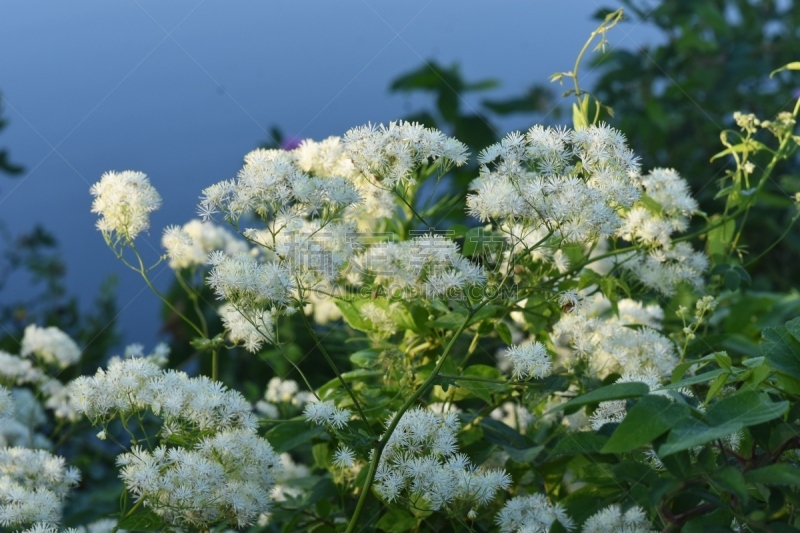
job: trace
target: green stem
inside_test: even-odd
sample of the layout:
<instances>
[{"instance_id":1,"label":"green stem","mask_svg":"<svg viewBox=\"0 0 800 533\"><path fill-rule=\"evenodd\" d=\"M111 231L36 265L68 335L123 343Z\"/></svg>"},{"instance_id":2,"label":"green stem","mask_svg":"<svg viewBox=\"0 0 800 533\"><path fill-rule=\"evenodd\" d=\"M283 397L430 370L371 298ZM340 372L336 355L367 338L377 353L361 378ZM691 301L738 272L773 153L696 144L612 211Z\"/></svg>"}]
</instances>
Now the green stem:
<instances>
[{"instance_id":1,"label":"green stem","mask_svg":"<svg viewBox=\"0 0 800 533\"><path fill-rule=\"evenodd\" d=\"M375 447L375 451L369 465L368 473L353 515L346 529L346 533L353 533L355 529L367 499L369 495L383 450L405 412L433 385L443 365L458 339L465 329L476 312L490 301L486 300L470 311L465 320L454 333L431 374L403 405L394 416L386 431Z\"/></svg>"},{"instance_id":2,"label":"green stem","mask_svg":"<svg viewBox=\"0 0 800 533\"><path fill-rule=\"evenodd\" d=\"M139 269L137 270L153 293L157 295L167 307L171 310L178 316L188 325L192 328L203 338L207 338L199 327L192 321L182 313L176 309L162 293L153 285L148 276L141 257L135 246L131 243L131 248L136 256L139 264Z\"/></svg>"},{"instance_id":3,"label":"green stem","mask_svg":"<svg viewBox=\"0 0 800 533\"><path fill-rule=\"evenodd\" d=\"M129 517L143 504L145 498L141 498L130 510L125 516L124 518L128 518Z\"/></svg>"},{"instance_id":4,"label":"green stem","mask_svg":"<svg viewBox=\"0 0 800 533\"><path fill-rule=\"evenodd\" d=\"M763 251L757 256L749 261L744 265L745 268L748 267L768 253L784 239L792 228L800 216L800 211L792 218L790 223L780 237L773 242L770 246Z\"/></svg>"},{"instance_id":5,"label":"green stem","mask_svg":"<svg viewBox=\"0 0 800 533\"><path fill-rule=\"evenodd\" d=\"M364 413L354 393L342 376L332 359L326 351L312 327L301 307L299 313L302 318L304 324L309 331L316 345L331 368L332 368L338 379L352 400L361 418L371 435L375 435L374 434Z\"/></svg>"},{"instance_id":6,"label":"green stem","mask_svg":"<svg viewBox=\"0 0 800 533\"><path fill-rule=\"evenodd\" d=\"M212 372L211 377L212 381L218 381L218 351L215 347L212 351Z\"/></svg>"}]
</instances>

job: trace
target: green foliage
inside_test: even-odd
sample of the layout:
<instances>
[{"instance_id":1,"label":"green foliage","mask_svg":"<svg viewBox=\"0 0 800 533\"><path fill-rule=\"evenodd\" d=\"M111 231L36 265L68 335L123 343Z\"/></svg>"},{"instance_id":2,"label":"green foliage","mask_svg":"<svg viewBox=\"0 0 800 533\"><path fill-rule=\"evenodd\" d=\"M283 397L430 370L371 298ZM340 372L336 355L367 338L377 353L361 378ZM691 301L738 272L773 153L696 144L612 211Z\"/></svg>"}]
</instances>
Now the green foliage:
<instances>
[{"instance_id":1,"label":"green foliage","mask_svg":"<svg viewBox=\"0 0 800 533\"><path fill-rule=\"evenodd\" d=\"M628 134L634 148L648 167L674 167L688 180L704 211L715 211L714 198L724 193L731 182L731 160L721 155L744 151L745 144L719 151L718 138L733 124L732 112L752 113L763 119L772 119L789 106L787 99L797 91L798 77L790 65L795 65L800 38L796 30L800 22L800 15L795 2L751 2L747 0L680 0L654 3L637 0L622 0L630 19L626 25L643 25L657 32L653 44L638 43L635 47L619 46L596 58L600 78L591 92L615 111L613 117L605 118ZM757 286L789 290L800 282L795 266L800 258L800 235L795 231L780 237L796 213L790 197L800 190L800 180L796 159L789 159L779 165L769 183L758 194L761 200L749 219L743 240L733 244L739 263L756 262L756 269L752 273ZM709 253L728 256L734 232L732 227L709 235ZM748 142L751 153L770 137L766 134ZM768 162L763 154L751 159L758 169L763 169ZM776 242L776 250L765 258L761 254ZM735 274L728 274L728 282L734 288L737 282ZM727 234L726 242L720 246L718 238ZM747 242L747 248L737 246Z\"/></svg>"}]
</instances>

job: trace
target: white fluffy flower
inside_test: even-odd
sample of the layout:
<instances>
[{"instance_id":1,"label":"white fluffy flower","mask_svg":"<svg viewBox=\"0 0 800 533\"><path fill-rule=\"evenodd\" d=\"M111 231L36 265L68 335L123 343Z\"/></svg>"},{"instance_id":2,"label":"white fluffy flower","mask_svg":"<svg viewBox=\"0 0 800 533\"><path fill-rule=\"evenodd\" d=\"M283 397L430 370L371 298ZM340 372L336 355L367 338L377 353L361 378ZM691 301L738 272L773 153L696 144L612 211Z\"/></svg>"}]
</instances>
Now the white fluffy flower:
<instances>
[{"instance_id":1,"label":"white fluffy flower","mask_svg":"<svg viewBox=\"0 0 800 533\"><path fill-rule=\"evenodd\" d=\"M21 345L21 355L25 357L36 356L43 362L64 368L75 363L80 359L81 351L77 345L66 333L55 327L40 328L32 324L25 329Z\"/></svg>"},{"instance_id":2,"label":"white fluffy flower","mask_svg":"<svg viewBox=\"0 0 800 533\"><path fill-rule=\"evenodd\" d=\"M225 329L228 330L228 336L231 341L237 344L242 343L248 351L254 353L258 351L265 341L273 343L274 335L274 324L271 312L264 310L244 311L240 312L232 304L223 304L218 311Z\"/></svg>"},{"instance_id":3,"label":"white fluffy flower","mask_svg":"<svg viewBox=\"0 0 800 533\"><path fill-rule=\"evenodd\" d=\"M170 267L176 270L208 264L209 254L216 250L223 250L228 256L248 252L248 247L245 241L239 239L226 229L211 222L205 222L198 220L192 220L182 227L172 226L165 229L162 243L170 258Z\"/></svg>"},{"instance_id":4,"label":"white fluffy flower","mask_svg":"<svg viewBox=\"0 0 800 533\"><path fill-rule=\"evenodd\" d=\"M80 480L80 473L74 467L66 467L64 459L53 455L45 451L16 447L0 449L0 525L9 528L31 525L36 523L53 524L60 523L63 501Z\"/></svg>"},{"instance_id":5,"label":"white fluffy flower","mask_svg":"<svg viewBox=\"0 0 800 533\"><path fill-rule=\"evenodd\" d=\"M591 369L596 375L603 377L613 372L641 372L643 368L653 367L661 374L671 373L677 361L676 347L672 341L653 328L660 327L660 322L663 312L656 306L649 306L645 309L638 303L631 301L620 303L620 317L613 316L607 317L599 316L593 311L607 311L611 304L604 301L597 309L593 310L586 306L564 314L554 328L554 339L558 344L570 346L575 356L587 358ZM637 328L627 327L631 325L643 325L646 327Z\"/></svg>"},{"instance_id":6,"label":"white fluffy flower","mask_svg":"<svg viewBox=\"0 0 800 533\"><path fill-rule=\"evenodd\" d=\"M221 252L214 252L210 257L210 261L213 267L207 278L207 283L213 288L219 299L225 299L239 309L263 309L278 305L285 305L289 303L294 284L289 272L285 266L274 262L264 263L249 255L241 254L229 256Z\"/></svg>"},{"instance_id":7,"label":"white fluffy flower","mask_svg":"<svg viewBox=\"0 0 800 533\"><path fill-rule=\"evenodd\" d=\"M80 376L69 385L70 398L79 412L83 413L96 423L106 422L119 414L126 415L149 410L164 420L176 432L199 430L204 431L221 431L231 429L253 429L258 425L250 405L239 392L226 389L223 385L204 376L190 378L185 373L173 370L163 370L153 363L144 359L136 358L112 361L106 371L99 369L94 377Z\"/></svg>"},{"instance_id":8,"label":"white fluffy flower","mask_svg":"<svg viewBox=\"0 0 800 533\"><path fill-rule=\"evenodd\" d=\"M536 494L515 497L507 501L496 518L498 524L502 533L512 533L545 532L550 531L550 527L557 521L567 530L574 530L574 523L560 504L551 505L543 494Z\"/></svg>"},{"instance_id":9,"label":"white fluffy flower","mask_svg":"<svg viewBox=\"0 0 800 533\"><path fill-rule=\"evenodd\" d=\"M390 123L388 127L382 124L376 127L370 124L349 130L343 138L344 149L356 168L363 174L379 182L381 187L389 188L414 181L414 171L427 163L440 162L446 171L450 165L460 166L467 162L468 151L467 146L453 138L445 136L442 132L413 123L400 121Z\"/></svg>"},{"instance_id":10,"label":"white fluffy flower","mask_svg":"<svg viewBox=\"0 0 800 533\"><path fill-rule=\"evenodd\" d=\"M517 346L512 346L507 350L506 355L511 361L513 369L513 375L515 379L527 379L531 377L541 378L549 375L552 365L550 358L543 344L539 342L527 342Z\"/></svg>"},{"instance_id":11,"label":"white fluffy flower","mask_svg":"<svg viewBox=\"0 0 800 533\"><path fill-rule=\"evenodd\" d=\"M304 412L305 419L320 425L326 424L337 429L342 429L347 423L351 416L351 411L347 409L342 409L338 408L330 401L323 402L317 401L312 401L306 405Z\"/></svg>"},{"instance_id":12,"label":"white fluffy flower","mask_svg":"<svg viewBox=\"0 0 800 533\"><path fill-rule=\"evenodd\" d=\"M335 467L342 468L351 468L355 463L355 455L352 449L346 446L341 445L334 454L333 459L334 459L333 463Z\"/></svg>"},{"instance_id":13,"label":"white fluffy flower","mask_svg":"<svg viewBox=\"0 0 800 533\"><path fill-rule=\"evenodd\" d=\"M602 123L577 130L557 129L534 126L524 135L517 132L508 135L498 143L485 149L478 158L481 164L480 177L471 184L475 192L467 197L467 213L483 221L518 222L526 229L537 230L544 227L555 242L587 242L596 238L614 234L621 222L620 213L631 206L640 194L638 159L627 146L624 135ZM562 272L569 268L561 255L557 266Z\"/></svg>"},{"instance_id":14,"label":"white fluffy flower","mask_svg":"<svg viewBox=\"0 0 800 533\"><path fill-rule=\"evenodd\" d=\"M456 435L460 424L455 413L441 415L427 409L413 408L404 413L386 444L380 458L375 478L377 491L388 501L393 501L404 495L408 496L417 495L423 498L433 510L449 506L457 501L471 503L478 506L491 502L497 491L510 487L511 479L504 470L477 469L464 454L459 454Z\"/></svg>"},{"instance_id":15,"label":"white fluffy flower","mask_svg":"<svg viewBox=\"0 0 800 533\"><path fill-rule=\"evenodd\" d=\"M117 457L117 463L121 468L120 476L136 501L143 500L145 505L171 525L203 529L224 519L232 519L239 528L255 523L259 515L270 510L270 494L275 484L275 475L281 468L280 459L268 442L249 429L235 429L221 432L205 438L192 449L158 447L151 452L138 447Z\"/></svg>"},{"instance_id":16,"label":"white fluffy flower","mask_svg":"<svg viewBox=\"0 0 800 533\"><path fill-rule=\"evenodd\" d=\"M161 198L144 173L132 171L115 172L109 171L102 176L100 181L94 184L89 191L95 198L92 207L92 212L101 215L96 227L105 233L117 233L120 237L132 240L141 232L149 229L150 224L149 215L161 206Z\"/></svg>"},{"instance_id":17,"label":"white fluffy flower","mask_svg":"<svg viewBox=\"0 0 800 533\"><path fill-rule=\"evenodd\" d=\"M582 528L582 533L650 533L656 531L651 528L645 512L641 507L634 506L623 514L618 504L613 504L596 513L587 519Z\"/></svg>"}]
</instances>

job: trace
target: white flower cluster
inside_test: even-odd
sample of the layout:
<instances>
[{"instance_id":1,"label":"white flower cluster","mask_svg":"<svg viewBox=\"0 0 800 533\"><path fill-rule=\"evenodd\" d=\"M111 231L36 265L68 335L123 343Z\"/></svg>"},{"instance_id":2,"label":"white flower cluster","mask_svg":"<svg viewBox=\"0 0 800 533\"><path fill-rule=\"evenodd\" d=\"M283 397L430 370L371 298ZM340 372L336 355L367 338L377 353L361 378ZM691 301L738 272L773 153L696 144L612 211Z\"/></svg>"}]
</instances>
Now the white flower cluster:
<instances>
[{"instance_id":1,"label":"white flower cluster","mask_svg":"<svg viewBox=\"0 0 800 533\"><path fill-rule=\"evenodd\" d=\"M221 251L211 253L209 260L213 267L207 278L207 283L213 288L219 299L225 299L239 309L248 310L259 310L289 304L294 286L294 281L286 266L275 262L262 262L248 254L227 255Z\"/></svg>"},{"instance_id":2,"label":"white flower cluster","mask_svg":"<svg viewBox=\"0 0 800 533\"><path fill-rule=\"evenodd\" d=\"M38 364L45 364L64 368L80 360L81 351L72 339L55 327L39 328L34 325L26 327L21 346L21 357L0 351L0 382L10 386L34 386L43 399L47 408L53 410L56 417L75 421L78 415L69 401L65 386L58 380L49 376ZM2 438L8 443L34 442L36 447L49 447L49 440L38 434L31 435L34 423L23 418L21 412L31 413L31 410L41 410L38 400L31 396L30 400L21 401L18 397L17 405L26 407L17 413L17 422L1 430ZM31 393L27 389L13 389L14 396ZM30 440L25 440L26 436L30 436ZM44 424L44 413L41 418Z\"/></svg>"},{"instance_id":3,"label":"white flower cluster","mask_svg":"<svg viewBox=\"0 0 800 533\"><path fill-rule=\"evenodd\" d=\"M77 345L66 333L55 327L40 328L32 324L26 327L21 344L21 356L26 357L35 356L45 363L63 368L76 363L80 359L81 351Z\"/></svg>"},{"instance_id":4,"label":"white flower cluster","mask_svg":"<svg viewBox=\"0 0 800 533\"><path fill-rule=\"evenodd\" d=\"M398 185L403 185L415 182L415 171L428 163L439 162L445 172L452 165L460 166L467 162L468 148L455 138L445 136L442 132L432 128L426 128L418 123L400 122L389 122L389 127L383 125L375 126L371 124L351 129L343 136L344 149L356 168L380 187L391 189Z\"/></svg>"},{"instance_id":5,"label":"white flower cluster","mask_svg":"<svg viewBox=\"0 0 800 533\"><path fill-rule=\"evenodd\" d=\"M288 406L297 409L304 407L305 405L314 400L313 394L307 391L301 391L296 381L292 380L284 380L274 376L268 383L263 399L257 402L255 407L258 412L270 418L276 419L281 417L281 407Z\"/></svg>"},{"instance_id":6,"label":"white flower cluster","mask_svg":"<svg viewBox=\"0 0 800 533\"><path fill-rule=\"evenodd\" d=\"M543 494L535 494L515 497L507 501L496 518L501 533L544 533L550 531L550 527L557 521L567 530L572 530L575 524L560 504L551 505Z\"/></svg>"},{"instance_id":7,"label":"white flower cluster","mask_svg":"<svg viewBox=\"0 0 800 533\"><path fill-rule=\"evenodd\" d=\"M208 436L196 444L193 449L158 447L151 452L138 447L117 457L117 463L121 468L120 476L137 501L144 500L145 504L169 524L186 527L203 529L222 520L232 520L239 528L253 524L261 513L267 512L270 507L270 494L275 484L275 473L280 470L280 459L267 441L249 429L231 429Z\"/></svg>"},{"instance_id":8,"label":"white flower cluster","mask_svg":"<svg viewBox=\"0 0 800 533\"><path fill-rule=\"evenodd\" d=\"M652 206L637 204L624 215L624 222L617 232L625 240L642 243L651 246L669 247L672 233L687 231L689 219L699 206L691 195L686 181L678 175L675 170L657 168L641 178L647 197L657 203L660 208L656 211Z\"/></svg>"},{"instance_id":9,"label":"white flower cluster","mask_svg":"<svg viewBox=\"0 0 800 533\"><path fill-rule=\"evenodd\" d=\"M653 367L661 374L671 373L678 360L674 343L656 330L653 326L659 326L663 312L656 306L649 306L643 310L639 304L630 300L624 300L619 303L620 317L612 316L608 317L596 316L591 309L576 308L571 313L564 313L559 321L554 327L554 340L570 346L574 355L587 358L594 373L602 377L614 372L638 372L647 367ZM638 328L625 327L634 324L645 326Z\"/></svg>"},{"instance_id":10,"label":"white flower cluster","mask_svg":"<svg viewBox=\"0 0 800 533\"><path fill-rule=\"evenodd\" d=\"M106 423L118 415L150 411L165 420L164 431L188 435L195 431L210 432L237 429L255 430L257 422L250 405L241 394L203 376L190 378L185 373L173 370L163 370L153 363L144 359L135 358L112 361L107 370L99 369L94 377L82 376L70 383L70 396L78 411L85 414L95 423Z\"/></svg>"},{"instance_id":11,"label":"white flower cluster","mask_svg":"<svg viewBox=\"0 0 800 533\"><path fill-rule=\"evenodd\" d=\"M4 424L9 419L14 417L17 410L10 392L7 388L0 386L0 419Z\"/></svg>"},{"instance_id":12,"label":"white flower cluster","mask_svg":"<svg viewBox=\"0 0 800 533\"><path fill-rule=\"evenodd\" d=\"M651 528L645 512L641 507L635 506L623 513L619 505L613 504L596 513L587 519L582 528L582 533L649 533L656 531Z\"/></svg>"},{"instance_id":13,"label":"white flower cluster","mask_svg":"<svg viewBox=\"0 0 800 533\"><path fill-rule=\"evenodd\" d=\"M392 295L414 293L418 296L432 299L452 296L465 290L469 287L483 284L486 280L486 275L481 267L460 254L457 243L442 235L430 233L406 241L379 243L372 246L360 257L355 261L360 272L372 275L375 284L385 287L388 293Z\"/></svg>"},{"instance_id":14,"label":"white flower cluster","mask_svg":"<svg viewBox=\"0 0 800 533\"><path fill-rule=\"evenodd\" d=\"M64 459L41 450L33 450L20 447L0 448L0 526L8 528L32 525L39 523L44 526L60 523L63 501L80 480L80 473L73 467L66 467Z\"/></svg>"},{"instance_id":15,"label":"white flower cluster","mask_svg":"<svg viewBox=\"0 0 800 533\"><path fill-rule=\"evenodd\" d=\"M140 232L148 230L150 226L149 215L161 206L161 198L144 173L132 171L124 171L119 173L111 171L103 174L100 181L94 184L89 191L95 198L92 207L92 212L101 216L97 223L97 227L105 234L116 233L119 238L133 240Z\"/></svg>"},{"instance_id":16,"label":"white flower cluster","mask_svg":"<svg viewBox=\"0 0 800 533\"><path fill-rule=\"evenodd\" d=\"M169 264L172 269L176 270L207 265L210 252L217 250L222 250L228 255L233 255L249 252L248 246L245 241L238 239L226 229L211 222L205 222L198 220L193 220L182 226L169 226L163 231L162 244L166 250L170 260Z\"/></svg>"},{"instance_id":17,"label":"white flower cluster","mask_svg":"<svg viewBox=\"0 0 800 533\"><path fill-rule=\"evenodd\" d=\"M218 313L222 320L223 325L228 332L228 338L235 344L242 343L247 350L253 353L258 352L265 341L273 343L274 335L274 322L271 312L267 310L247 310L239 311L232 305L227 303L219 308Z\"/></svg>"},{"instance_id":18,"label":"white flower cluster","mask_svg":"<svg viewBox=\"0 0 800 533\"><path fill-rule=\"evenodd\" d=\"M312 401L305 406L304 415L306 420L314 423L320 426L324 424L337 429L342 429L348 422L352 414L350 410L346 409L341 409L335 406L332 401Z\"/></svg>"},{"instance_id":19,"label":"white flower cluster","mask_svg":"<svg viewBox=\"0 0 800 533\"><path fill-rule=\"evenodd\" d=\"M151 353L147 354L142 344L138 343L133 343L125 347L121 358L118 356L112 356L109 360L109 364L122 359L143 359L153 363L162 368L168 363L168 359L171 349L166 343L160 343L155 346Z\"/></svg>"},{"instance_id":20,"label":"white flower cluster","mask_svg":"<svg viewBox=\"0 0 800 533\"><path fill-rule=\"evenodd\" d=\"M500 142L485 149L478 157L481 164L480 177L471 185L476 192L467 198L468 214L484 221L517 221L526 227L537 228L544 227L563 242L583 242L614 234L621 222L619 211L631 207L640 194L638 159L627 146L625 136L605 124L574 130L546 128L536 125L523 135L517 132L510 134Z\"/></svg>"},{"instance_id":21,"label":"white flower cluster","mask_svg":"<svg viewBox=\"0 0 800 533\"><path fill-rule=\"evenodd\" d=\"M708 268L708 258L704 253L695 251L687 242L672 243L672 233L686 231L691 216L697 209L697 202L691 197L687 182L671 169L655 169L641 179L650 202L655 202L656 206L642 202L636 205L624 215L624 222L616 234L628 241L646 246L650 251L638 251L620 260L621 266L630 271L646 286L668 296L674 294L678 284L687 283L697 288L703 287L702 275Z\"/></svg>"},{"instance_id":22,"label":"white flower cluster","mask_svg":"<svg viewBox=\"0 0 800 533\"><path fill-rule=\"evenodd\" d=\"M648 253L636 252L631 256L620 256L619 263L647 287L657 291L667 296L674 295L679 285L685 283L700 291L703 286L703 273L708 270L709 262L706 253L695 251L688 242L678 242L667 248L659 248L652 250Z\"/></svg>"},{"instance_id":23,"label":"white flower cluster","mask_svg":"<svg viewBox=\"0 0 800 533\"><path fill-rule=\"evenodd\" d=\"M16 388L9 390L4 387L0 387L0 395L4 396L5 413L0 416L0 448L18 446L36 449L48 449L52 448L52 443L45 434L37 430L47 423L47 418L41 404L36 398L31 390L26 388Z\"/></svg>"},{"instance_id":24,"label":"white flower cluster","mask_svg":"<svg viewBox=\"0 0 800 533\"><path fill-rule=\"evenodd\" d=\"M375 186L357 169L346 152L340 137L330 137L320 142L316 142L309 139L302 142L292 153L295 159L295 164L303 171L318 176L342 176L348 178L356 187L363 201L359 204L351 205L344 213L344 218L357 222L360 229L372 228L379 219L393 216L395 208L395 201L392 192Z\"/></svg>"},{"instance_id":25,"label":"white flower cluster","mask_svg":"<svg viewBox=\"0 0 800 533\"><path fill-rule=\"evenodd\" d=\"M206 219L220 212L229 220L236 221L244 214L254 211L264 218L290 208L306 214L317 214L326 210L332 213L340 212L346 208L361 201L358 190L349 179L339 176L313 177L299 169L291 152L280 150L257 149L245 155L245 164L235 179L221 182L204 189L199 210Z\"/></svg>"},{"instance_id":26,"label":"white flower cluster","mask_svg":"<svg viewBox=\"0 0 800 533\"><path fill-rule=\"evenodd\" d=\"M405 493L409 499L413 494L425 499L432 510L437 510L459 501L475 505L484 505L491 501L497 491L507 489L511 483L511 478L505 471L488 469L479 470L464 454L458 453L457 432L460 424L455 413L441 415L422 408L413 408L404 413L391 436L388 440L380 458L375 478L375 488L386 500L392 502Z\"/></svg>"},{"instance_id":27,"label":"white flower cluster","mask_svg":"<svg viewBox=\"0 0 800 533\"><path fill-rule=\"evenodd\" d=\"M351 258L361 248L356 222L342 221L333 221L323 225L316 219L310 222L302 222L287 227L276 237L274 249L282 261L299 280L300 284L305 287L312 287L320 283L333 282L340 274Z\"/></svg>"},{"instance_id":28,"label":"white flower cluster","mask_svg":"<svg viewBox=\"0 0 800 533\"><path fill-rule=\"evenodd\" d=\"M521 380L528 379L532 377L541 378L550 374L552 366L550 358L543 343L529 341L520 345L509 347L505 355L510 359L512 366L514 379Z\"/></svg>"}]
</instances>

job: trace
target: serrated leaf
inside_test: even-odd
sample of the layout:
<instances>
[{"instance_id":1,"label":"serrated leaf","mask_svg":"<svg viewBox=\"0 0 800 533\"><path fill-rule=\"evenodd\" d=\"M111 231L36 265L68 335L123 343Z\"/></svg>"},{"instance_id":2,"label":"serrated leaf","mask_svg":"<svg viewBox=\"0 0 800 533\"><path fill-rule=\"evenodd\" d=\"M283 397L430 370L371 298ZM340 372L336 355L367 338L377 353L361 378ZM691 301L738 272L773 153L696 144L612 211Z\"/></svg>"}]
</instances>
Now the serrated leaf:
<instances>
[{"instance_id":1,"label":"serrated leaf","mask_svg":"<svg viewBox=\"0 0 800 533\"><path fill-rule=\"evenodd\" d=\"M685 405L673 403L665 397L658 395L649 395L640 399L628 412L609 440L601 450L601 453L621 453L633 450L648 444L665 433L681 420L689 416L689 410Z\"/></svg>"}]
</instances>

